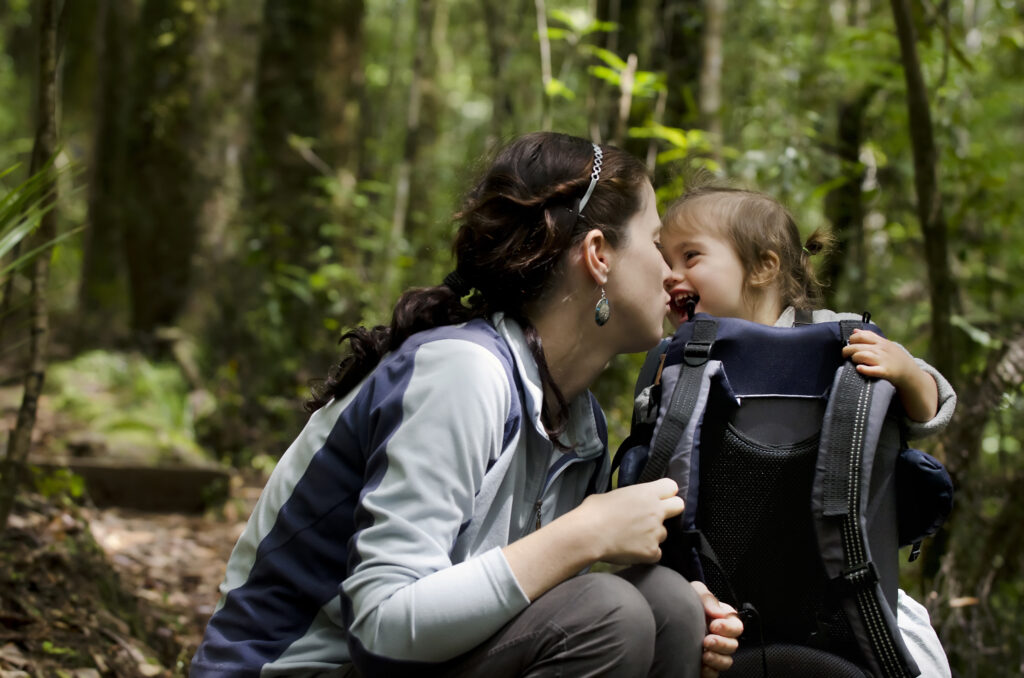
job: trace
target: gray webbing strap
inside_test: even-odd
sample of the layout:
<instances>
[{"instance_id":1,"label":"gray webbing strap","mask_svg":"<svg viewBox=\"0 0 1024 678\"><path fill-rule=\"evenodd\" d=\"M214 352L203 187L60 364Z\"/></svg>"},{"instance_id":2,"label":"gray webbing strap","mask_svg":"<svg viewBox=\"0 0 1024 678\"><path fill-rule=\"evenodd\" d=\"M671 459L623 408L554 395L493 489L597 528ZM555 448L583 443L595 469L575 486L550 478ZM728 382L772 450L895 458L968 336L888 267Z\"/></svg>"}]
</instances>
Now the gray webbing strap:
<instances>
[{"instance_id":1,"label":"gray webbing strap","mask_svg":"<svg viewBox=\"0 0 1024 678\"><path fill-rule=\"evenodd\" d=\"M708 358L717 333L717 321L705 318L698 318L692 321L695 325L690 341L684 346L683 357L679 378L664 416L658 433L653 442L648 460L637 482L647 482L659 479L665 475L668 464L677 442L685 431L696 405Z\"/></svg>"},{"instance_id":2,"label":"gray webbing strap","mask_svg":"<svg viewBox=\"0 0 1024 678\"><path fill-rule=\"evenodd\" d=\"M824 516L839 519L844 565L840 583L848 600L853 599L865 632L857 637L867 636L867 647L862 648L876 671L880 671L883 678L908 678L912 676L901 657L899 646L893 637L894 630L887 622L883 612L877 572L868 555L865 535L860 523L861 483L865 433L868 425L874 381L860 375L851 360L843 365L836 391L832 396L836 403L835 412L851 413L847 416L833 416L828 423L828 454L825 465L823 496ZM851 332L863 325L855 321L842 321L840 325L844 341L848 340Z\"/></svg>"}]
</instances>

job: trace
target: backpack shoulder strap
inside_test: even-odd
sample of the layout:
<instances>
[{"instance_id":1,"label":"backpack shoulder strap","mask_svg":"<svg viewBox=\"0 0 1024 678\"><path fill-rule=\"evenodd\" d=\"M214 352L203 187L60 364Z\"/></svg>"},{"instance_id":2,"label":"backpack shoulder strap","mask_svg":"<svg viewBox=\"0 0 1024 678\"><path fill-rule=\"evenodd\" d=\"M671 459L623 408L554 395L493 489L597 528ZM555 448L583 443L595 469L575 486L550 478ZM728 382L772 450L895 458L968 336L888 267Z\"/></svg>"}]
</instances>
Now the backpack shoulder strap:
<instances>
[{"instance_id":1,"label":"backpack shoulder strap","mask_svg":"<svg viewBox=\"0 0 1024 678\"><path fill-rule=\"evenodd\" d=\"M893 613L885 599L869 549L862 512L869 481L870 469L882 421L894 392L890 383L861 376L852 361L847 360L836 373L823 427L812 501L823 564L836 592L842 597L842 604L861 649L874 675L884 678L908 678L919 674L916 664L903 642ZM860 321L840 321L840 332L845 343L854 330L864 326Z\"/></svg>"},{"instance_id":2,"label":"backpack shoulder strap","mask_svg":"<svg viewBox=\"0 0 1024 678\"><path fill-rule=\"evenodd\" d=\"M805 308L797 308L795 311L795 315L794 326L814 325L813 316L813 311Z\"/></svg>"},{"instance_id":3,"label":"backpack shoulder strap","mask_svg":"<svg viewBox=\"0 0 1024 678\"><path fill-rule=\"evenodd\" d=\"M717 321L712 318L697 318L692 320L694 327L691 339L684 345L680 374L656 436L653 442L648 460L639 478L639 482L646 482L656 480L664 476L677 441L684 432L696 406L700 394L703 377L717 332Z\"/></svg>"}]
</instances>

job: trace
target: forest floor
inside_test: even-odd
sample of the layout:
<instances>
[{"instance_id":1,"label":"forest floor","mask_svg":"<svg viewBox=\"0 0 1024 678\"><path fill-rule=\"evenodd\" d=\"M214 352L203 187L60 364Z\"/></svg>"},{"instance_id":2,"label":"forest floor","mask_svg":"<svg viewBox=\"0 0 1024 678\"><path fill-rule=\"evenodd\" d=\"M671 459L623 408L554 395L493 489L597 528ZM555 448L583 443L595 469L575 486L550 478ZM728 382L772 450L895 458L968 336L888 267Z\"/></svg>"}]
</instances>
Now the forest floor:
<instances>
[{"instance_id":1,"label":"forest floor","mask_svg":"<svg viewBox=\"0 0 1024 678\"><path fill-rule=\"evenodd\" d=\"M75 500L74 482L66 474L51 481L48 489L20 493L6 530L0 533L0 678L90 678L187 675L189 663L216 602L225 564L261 489L261 478L246 482L237 474L231 478L231 499L204 514L150 513L119 508L96 508L85 494ZM95 411L88 417L71 417L67 400L43 395L33 436L33 454L44 459L54 450L66 453L69 442L81 437L104 458L118 456L113 433L90 434L88 424L96 424ZM0 386L0 430L12 428L20 398L20 387ZM87 383L79 400L93 403L107 412L125 411L124 405L111 401L107 386Z\"/></svg>"},{"instance_id":2,"label":"forest floor","mask_svg":"<svg viewBox=\"0 0 1024 678\"><path fill-rule=\"evenodd\" d=\"M21 498L0 545L0 678L44 677L97 678L104 676L186 676L188 664L219 595L217 590L231 549L240 534L260 488L239 487L234 494L240 499L229 502L217 515L155 514L124 510L81 507L32 495Z\"/></svg>"}]
</instances>

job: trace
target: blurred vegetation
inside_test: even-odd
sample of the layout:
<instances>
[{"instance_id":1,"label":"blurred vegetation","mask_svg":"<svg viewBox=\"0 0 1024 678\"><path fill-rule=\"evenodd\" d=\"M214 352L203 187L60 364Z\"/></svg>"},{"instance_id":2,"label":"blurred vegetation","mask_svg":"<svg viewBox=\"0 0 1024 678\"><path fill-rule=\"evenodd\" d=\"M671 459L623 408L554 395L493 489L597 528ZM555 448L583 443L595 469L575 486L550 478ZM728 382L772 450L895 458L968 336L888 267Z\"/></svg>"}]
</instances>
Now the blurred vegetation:
<instances>
[{"instance_id":1,"label":"blurred vegetation","mask_svg":"<svg viewBox=\"0 0 1024 678\"><path fill-rule=\"evenodd\" d=\"M51 360L46 392L61 406L114 437L149 436L170 455L204 453L232 466L264 465L282 452L302 425L309 382L327 373L344 327L385 322L398 289L438 283L450 266L451 214L491 148L517 133L547 127L621 145L648 161L664 205L699 167L777 196L790 206L804 231L831 227L843 247L820 266L832 282L827 303L838 310L869 311L888 334L930 361L949 365L963 405L949 433L924 445L948 463L958 484L957 507L947 528L904 575L904 586L927 604L959 676L1001 675L1024 667L1021 611L1024 607L1024 460L1022 449L1024 218L1024 124L1024 6L1007 0L910 1L933 128L938 182L948 241L948 271L929 268L918 212L905 80L890 2L879 0L733 0L547 0L263 0L101 0L63 3L59 91L61 160L88 168L67 181L82 190L60 192L60 234L71 233L50 252ZM21 166L0 178L8 197L24 177L33 134L34 2L11 0L0 5L0 168ZM593 389L608 413L612 446L625 436L639 355L617 358ZM19 381L25 358L28 281L15 274L0 350L4 382ZM952 355L933 355L929 291L938 276L949 276ZM107 401L90 395L99 384L118 395Z\"/></svg>"}]
</instances>

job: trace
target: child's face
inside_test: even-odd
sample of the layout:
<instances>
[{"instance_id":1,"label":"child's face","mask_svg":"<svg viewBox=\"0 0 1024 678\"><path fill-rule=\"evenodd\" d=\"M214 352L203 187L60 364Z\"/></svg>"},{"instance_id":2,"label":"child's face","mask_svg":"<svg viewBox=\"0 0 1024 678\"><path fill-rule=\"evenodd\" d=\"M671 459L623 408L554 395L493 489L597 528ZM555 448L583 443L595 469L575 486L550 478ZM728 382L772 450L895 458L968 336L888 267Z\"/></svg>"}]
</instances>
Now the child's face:
<instances>
[{"instance_id":1,"label":"child's face","mask_svg":"<svg viewBox=\"0 0 1024 678\"><path fill-rule=\"evenodd\" d=\"M663 254L672 272L667 287L671 300L669 317L676 326L687 320L686 301L696 301L695 312L702 312L721 317L732 317L754 320L753 310L744 298L745 272L742 264L732 245L713 228L703 228L682 219L663 229L661 236Z\"/></svg>"}]
</instances>

